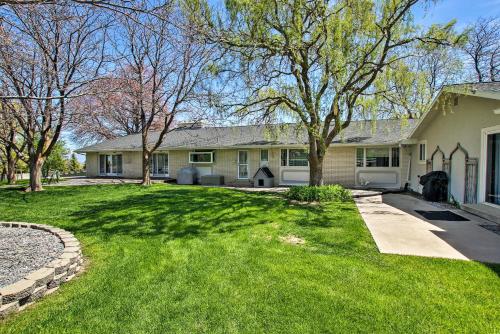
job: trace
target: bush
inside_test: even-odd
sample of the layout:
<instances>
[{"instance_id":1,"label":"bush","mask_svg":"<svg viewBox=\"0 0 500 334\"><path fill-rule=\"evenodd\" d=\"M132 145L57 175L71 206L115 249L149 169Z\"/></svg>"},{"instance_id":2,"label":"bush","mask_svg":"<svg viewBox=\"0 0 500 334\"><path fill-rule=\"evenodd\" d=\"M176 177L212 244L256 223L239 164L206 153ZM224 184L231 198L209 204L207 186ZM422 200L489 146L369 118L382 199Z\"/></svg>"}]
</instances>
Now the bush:
<instances>
[{"instance_id":1,"label":"bush","mask_svg":"<svg viewBox=\"0 0 500 334\"><path fill-rule=\"evenodd\" d=\"M311 202L318 201L316 202L339 201L345 202L352 200L351 194L349 191L340 185L328 185L324 186L294 186L289 189L286 194L287 198L294 200L305 202Z\"/></svg>"}]
</instances>

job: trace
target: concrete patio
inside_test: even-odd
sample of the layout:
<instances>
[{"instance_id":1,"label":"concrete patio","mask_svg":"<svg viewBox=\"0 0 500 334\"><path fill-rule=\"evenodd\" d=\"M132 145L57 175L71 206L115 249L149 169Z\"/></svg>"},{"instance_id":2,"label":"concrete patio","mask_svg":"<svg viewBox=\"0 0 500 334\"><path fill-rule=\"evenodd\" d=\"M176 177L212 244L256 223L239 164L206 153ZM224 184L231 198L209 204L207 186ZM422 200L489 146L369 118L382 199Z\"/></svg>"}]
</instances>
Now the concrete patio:
<instances>
[{"instance_id":1,"label":"concrete patio","mask_svg":"<svg viewBox=\"0 0 500 334\"><path fill-rule=\"evenodd\" d=\"M494 225L495 223L485 220L461 210L440 207L412 196L401 194L388 194L369 197L355 198L357 206L381 253L421 256L478 261L492 263L500 263L500 236L480 226L481 225ZM414 210L433 211L443 211L448 210L468 219L470 221L430 220L426 219Z\"/></svg>"}]
</instances>

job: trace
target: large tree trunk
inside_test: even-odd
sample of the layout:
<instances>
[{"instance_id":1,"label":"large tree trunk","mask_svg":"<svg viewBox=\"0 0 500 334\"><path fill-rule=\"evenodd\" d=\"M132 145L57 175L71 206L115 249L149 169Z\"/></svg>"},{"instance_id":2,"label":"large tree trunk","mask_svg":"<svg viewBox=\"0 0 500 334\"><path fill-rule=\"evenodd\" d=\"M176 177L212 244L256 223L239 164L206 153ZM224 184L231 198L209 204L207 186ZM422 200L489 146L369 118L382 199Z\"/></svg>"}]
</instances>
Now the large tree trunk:
<instances>
[{"instance_id":1,"label":"large tree trunk","mask_svg":"<svg viewBox=\"0 0 500 334\"><path fill-rule=\"evenodd\" d=\"M309 167L310 171L309 184L311 186L320 186L324 184L323 175L323 168L324 150L318 149L319 144L314 137L310 133L309 138Z\"/></svg>"},{"instance_id":2,"label":"large tree trunk","mask_svg":"<svg viewBox=\"0 0 500 334\"><path fill-rule=\"evenodd\" d=\"M312 186L320 186L324 184L323 175L323 163L322 159L310 159L310 176L309 185Z\"/></svg>"},{"instance_id":3,"label":"large tree trunk","mask_svg":"<svg viewBox=\"0 0 500 334\"><path fill-rule=\"evenodd\" d=\"M150 158L149 160L150 154L145 150L143 150L142 159L142 185L147 185L145 186L151 185L151 179L150 172L151 168L150 165Z\"/></svg>"},{"instance_id":4,"label":"large tree trunk","mask_svg":"<svg viewBox=\"0 0 500 334\"><path fill-rule=\"evenodd\" d=\"M10 157L7 162L7 178L8 184L15 184L16 182L16 171L15 166L16 168L16 162L14 158L12 157Z\"/></svg>"},{"instance_id":5,"label":"large tree trunk","mask_svg":"<svg viewBox=\"0 0 500 334\"><path fill-rule=\"evenodd\" d=\"M44 161L44 158L41 157L37 155L30 157L30 162L29 166L30 172L30 185L28 189L25 190L29 191L41 191L43 190L42 183L42 169Z\"/></svg>"}]
</instances>

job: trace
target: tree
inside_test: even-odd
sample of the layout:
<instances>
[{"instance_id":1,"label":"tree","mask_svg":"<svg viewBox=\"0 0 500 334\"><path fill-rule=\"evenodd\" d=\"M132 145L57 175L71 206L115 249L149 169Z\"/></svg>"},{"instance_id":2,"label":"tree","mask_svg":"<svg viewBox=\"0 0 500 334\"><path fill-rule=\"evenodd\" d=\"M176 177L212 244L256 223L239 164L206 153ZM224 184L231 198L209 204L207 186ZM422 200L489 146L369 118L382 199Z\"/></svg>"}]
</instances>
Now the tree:
<instances>
[{"instance_id":1,"label":"tree","mask_svg":"<svg viewBox=\"0 0 500 334\"><path fill-rule=\"evenodd\" d=\"M139 93L139 88L131 77L132 75L130 67L117 71L117 74L110 74L98 81L91 83L89 87L89 94L71 100L70 104L73 111L69 126L72 131L72 140L81 143L89 143L98 141L111 139L125 135L141 133L140 109L137 104L138 102L136 98ZM161 129L162 123L161 115L158 115L153 121L151 125L151 130ZM147 96L152 93L150 87L145 87Z\"/></svg>"},{"instance_id":2,"label":"tree","mask_svg":"<svg viewBox=\"0 0 500 334\"><path fill-rule=\"evenodd\" d=\"M207 4L194 0L187 2L201 32L209 42L217 43L226 51L233 70L227 72L222 63L221 73L232 75L236 72L240 75L240 81L234 81L231 99L236 102L223 102L236 114L243 116L257 114L263 119L273 119L277 114L295 118L307 133L309 149L310 185L319 185L323 183L323 160L332 140L350 125L351 121L362 114L368 104L373 104L376 97L387 88L387 83L380 74L403 70L397 64L412 54L410 50L418 44L444 43L452 32L453 23L442 26L433 25L427 32L420 31L413 23L411 10L419 0L390 0L378 1L362 0L312 1L292 0L265 0L256 2L241 0L226 0L226 11L213 16Z\"/></svg>"},{"instance_id":3,"label":"tree","mask_svg":"<svg viewBox=\"0 0 500 334\"><path fill-rule=\"evenodd\" d=\"M127 80L133 88L130 93L133 107L137 108L133 115L138 115L140 131L142 140L142 185L150 185L151 155L160 145L168 132L173 129L174 120L180 113L188 113L191 117L195 116L193 107L195 100L201 97L198 88L204 80L206 75L205 66L209 61L212 50L199 40L186 17L182 7L172 2L169 7L164 7L154 12L154 16L135 12L132 16L122 17L122 28L123 40L120 44L120 49L126 50L120 55L124 60L122 68L127 75Z\"/></svg>"},{"instance_id":4,"label":"tree","mask_svg":"<svg viewBox=\"0 0 500 334\"><path fill-rule=\"evenodd\" d=\"M380 76L386 81L386 88L378 93L375 100L376 103L366 104L374 109L366 112L388 118L403 118L416 119L423 115L429 108L438 92L446 85L463 82L463 62L456 48L445 46L429 49L424 44L414 49L414 54L403 61L393 64L401 68L394 71L387 71Z\"/></svg>"},{"instance_id":5,"label":"tree","mask_svg":"<svg viewBox=\"0 0 500 334\"><path fill-rule=\"evenodd\" d=\"M479 82L492 81L500 81L500 20L497 16L496 18L479 18L469 29L468 39L463 49L474 74L475 79Z\"/></svg>"},{"instance_id":6,"label":"tree","mask_svg":"<svg viewBox=\"0 0 500 334\"><path fill-rule=\"evenodd\" d=\"M82 170L82 166L81 164L76 157L76 154L73 152L70 157L70 158L67 162L67 170L72 173L78 173Z\"/></svg>"},{"instance_id":7,"label":"tree","mask_svg":"<svg viewBox=\"0 0 500 334\"><path fill-rule=\"evenodd\" d=\"M59 140L56 144L51 152L44 162L42 169L43 176L47 179L51 176L51 173L67 173L68 169L67 161L66 157L69 152L64 142L64 141Z\"/></svg>"},{"instance_id":8,"label":"tree","mask_svg":"<svg viewBox=\"0 0 500 334\"><path fill-rule=\"evenodd\" d=\"M108 23L99 12L91 8L60 3L55 5L37 6L14 6L0 7L3 19L0 29L0 37L3 42L0 46L0 79L10 92L2 98L18 101L19 107L13 114L19 125L26 143L29 157L30 185L27 190L36 191L42 190L41 178L43 164L57 143L63 127L68 120L70 110L67 109L68 99L85 94L84 89L88 83L99 77L104 61L103 41L105 29Z\"/></svg>"},{"instance_id":9,"label":"tree","mask_svg":"<svg viewBox=\"0 0 500 334\"><path fill-rule=\"evenodd\" d=\"M14 115L18 106L6 100L0 100L0 153L2 156L3 164L2 162L3 167L2 176L5 175L8 184L16 184L16 171L19 161L23 159L26 160L25 150L26 146L26 142L22 137L19 125Z\"/></svg>"}]
</instances>

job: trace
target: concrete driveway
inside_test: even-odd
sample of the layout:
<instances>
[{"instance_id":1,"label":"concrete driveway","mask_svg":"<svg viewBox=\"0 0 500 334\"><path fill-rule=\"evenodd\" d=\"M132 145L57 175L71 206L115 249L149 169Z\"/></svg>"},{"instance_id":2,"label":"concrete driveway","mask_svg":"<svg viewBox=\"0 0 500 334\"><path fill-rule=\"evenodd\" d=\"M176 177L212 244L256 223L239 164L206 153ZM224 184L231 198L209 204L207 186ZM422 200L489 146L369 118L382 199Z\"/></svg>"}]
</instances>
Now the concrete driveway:
<instances>
[{"instance_id":1,"label":"concrete driveway","mask_svg":"<svg viewBox=\"0 0 500 334\"><path fill-rule=\"evenodd\" d=\"M403 194L388 194L369 197L355 198L357 206L381 253L434 257L467 260L474 260L491 263L500 263L500 235L483 228L479 225L493 225L493 223L459 210L440 207L411 196ZM431 211L451 211L470 221L430 220L425 218L414 210Z\"/></svg>"}]
</instances>

